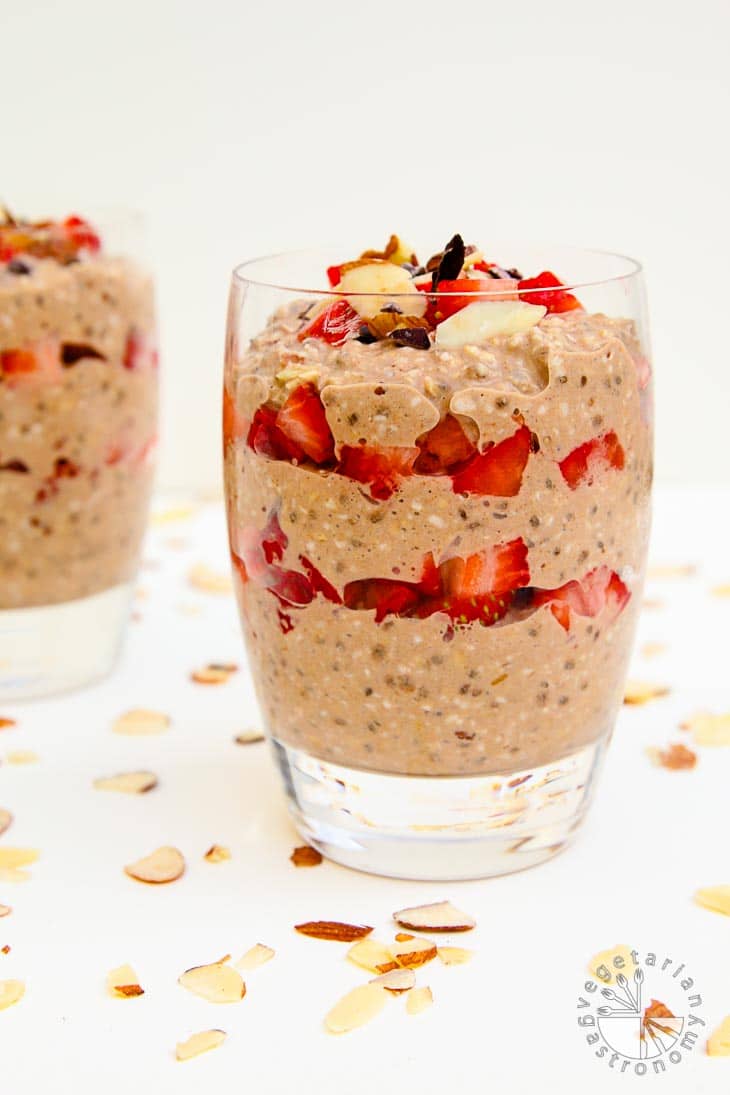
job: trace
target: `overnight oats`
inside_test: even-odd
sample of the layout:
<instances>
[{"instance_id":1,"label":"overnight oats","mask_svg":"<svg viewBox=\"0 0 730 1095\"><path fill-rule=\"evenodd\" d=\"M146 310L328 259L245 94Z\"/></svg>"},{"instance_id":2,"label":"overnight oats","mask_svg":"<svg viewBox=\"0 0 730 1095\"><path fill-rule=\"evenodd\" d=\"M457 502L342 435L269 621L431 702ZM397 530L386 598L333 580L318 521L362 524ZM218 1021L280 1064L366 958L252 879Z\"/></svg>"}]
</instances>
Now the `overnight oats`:
<instances>
[{"instance_id":1,"label":"overnight oats","mask_svg":"<svg viewBox=\"0 0 730 1095\"><path fill-rule=\"evenodd\" d=\"M230 544L238 599L256 689L298 827L309 841L338 861L381 873L415 877L471 877L502 873L538 862L564 846L583 817L619 705L640 602L649 527L652 465L651 384L640 268L619 256L579 252L503 254L466 245L458 234L424 265L397 237L352 261L323 257L320 278L312 271L317 255L292 255L254 261L235 271L231 295L224 400L224 446Z\"/></svg>"},{"instance_id":2,"label":"overnight oats","mask_svg":"<svg viewBox=\"0 0 730 1095\"><path fill-rule=\"evenodd\" d=\"M0 699L24 698L73 687L101 676L111 668L123 634L148 508L157 424L157 357L155 348L153 287L150 275L129 258L108 253L94 227L76 215L59 221L25 222L0 212Z\"/></svg>"}]
</instances>

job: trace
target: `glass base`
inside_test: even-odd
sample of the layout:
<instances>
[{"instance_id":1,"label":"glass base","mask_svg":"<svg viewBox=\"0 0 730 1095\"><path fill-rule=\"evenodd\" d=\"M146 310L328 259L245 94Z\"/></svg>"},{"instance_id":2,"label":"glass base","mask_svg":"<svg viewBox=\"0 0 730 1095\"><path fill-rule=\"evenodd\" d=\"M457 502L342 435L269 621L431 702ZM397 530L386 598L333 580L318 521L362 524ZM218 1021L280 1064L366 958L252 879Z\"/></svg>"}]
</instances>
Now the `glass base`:
<instances>
[{"instance_id":1,"label":"glass base","mask_svg":"<svg viewBox=\"0 0 730 1095\"><path fill-rule=\"evenodd\" d=\"M492 877L532 867L559 853L570 841L588 808L593 788L610 736L550 765L507 773L469 777L434 777L400 776L349 768L325 762L273 739L274 752L285 783L290 812L301 835L325 856L348 867L380 875L416 880L457 880Z\"/></svg>"},{"instance_id":2,"label":"glass base","mask_svg":"<svg viewBox=\"0 0 730 1095\"><path fill-rule=\"evenodd\" d=\"M129 615L133 590L131 582L86 598L54 605L0 611L0 703L36 698L81 687L107 675L116 661Z\"/></svg>"}]
</instances>

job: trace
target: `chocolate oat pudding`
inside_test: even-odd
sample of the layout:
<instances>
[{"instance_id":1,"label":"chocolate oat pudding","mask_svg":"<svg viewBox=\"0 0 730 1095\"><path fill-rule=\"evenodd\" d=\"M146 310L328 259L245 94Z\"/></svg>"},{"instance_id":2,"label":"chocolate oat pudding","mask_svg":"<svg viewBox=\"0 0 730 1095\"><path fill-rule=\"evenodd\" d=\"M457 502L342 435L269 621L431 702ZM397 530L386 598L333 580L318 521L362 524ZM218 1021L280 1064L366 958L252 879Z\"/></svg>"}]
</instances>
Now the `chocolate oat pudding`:
<instances>
[{"instance_id":1,"label":"chocolate oat pudding","mask_svg":"<svg viewBox=\"0 0 730 1095\"><path fill-rule=\"evenodd\" d=\"M153 290L150 276L131 260L106 253L94 228L77 216L54 222L21 222L6 214L0 225L0 610L56 605L81 599L129 582L136 569L152 480L157 414L157 363L155 347Z\"/></svg>"},{"instance_id":2,"label":"chocolate oat pudding","mask_svg":"<svg viewBox=\"0 0 730 1095\"><path fill-rule=\"evenodd\" d=\"M648 409L649 363L632 319L589 312L551 271L533 277L501 266L457 236L425 265L394 236L385 249L329 269L330 293L284 303L248 342L228 346L224 413L225 459L231 550L240 609L260 702L273 738L326 762L383 772L427 776L471 776L529 769L556 761L610 735L619 702L639 605L648 536L652 441Z\"/></svg>"}]
</instances>

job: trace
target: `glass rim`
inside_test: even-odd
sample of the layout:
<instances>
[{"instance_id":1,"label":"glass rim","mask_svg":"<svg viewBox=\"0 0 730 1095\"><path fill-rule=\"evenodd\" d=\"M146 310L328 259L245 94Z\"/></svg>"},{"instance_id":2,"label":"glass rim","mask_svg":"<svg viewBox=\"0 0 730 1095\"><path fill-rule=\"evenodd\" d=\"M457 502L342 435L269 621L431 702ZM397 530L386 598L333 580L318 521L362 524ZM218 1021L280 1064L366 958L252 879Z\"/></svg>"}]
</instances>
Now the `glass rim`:
<instances>
[{"instance_id":1,"label":"glass rim","mask_svg":"<svg viewBox=\"0 0 730 1095\"><path fill-rule=\"evenodd\" d=\"M347 248L334 245L324 245L320 247L311 247L272 253L254 257L236 265L232 271L231 280L235 284L317 297L356 297L370 298L407 299L412 293L386 291L372 292L357 290L347 293L338 292L337 285L326 288L311 288L291 284L287 281L249 276L247 271L258 264L329 251L347 253ZM551 250L568 252L585 257L592 256L617 260L625 265L626 270L608 276L567 281L557 286L533 287L519 290L521 299L534 294L547 294L578 291L631 280L643 275L643 265L640 261L622 253L603 249L586 248L569 245L523 244L520 245L544 249L547 253ZM463 289L446 292L437 289L425 291L425 295L446 298L463 296ZM495 297L497 293L473 292L473 297ZM499 283L500 278L492 278L493 283Z\"/></svg>"}]
</instances>

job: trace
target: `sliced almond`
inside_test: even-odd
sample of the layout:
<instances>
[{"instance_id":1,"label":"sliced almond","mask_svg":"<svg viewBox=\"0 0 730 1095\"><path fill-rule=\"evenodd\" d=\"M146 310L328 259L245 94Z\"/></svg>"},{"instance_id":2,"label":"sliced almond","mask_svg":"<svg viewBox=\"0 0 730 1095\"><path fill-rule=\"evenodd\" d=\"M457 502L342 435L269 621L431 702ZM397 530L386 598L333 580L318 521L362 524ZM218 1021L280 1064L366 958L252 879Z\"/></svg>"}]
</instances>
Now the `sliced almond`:
<instances>
[{"instance_id":1,"label":"sliced almond","mask_svg":"<svg viewBox=\"0 0 730 1095\"><path fill-rule=\"evenodd\" d=\"M215 1049L222 1045L226 1038L226 1033L218 1029L212 1029L193 1034L186 1040L176 1044L176 1058L180 1061L186 1061L208 1051Z\"/></svg>"},{"instance_id":2,"label":"sliced almond","mask_svg":"<svg viewBox=\"0 0 730 1095\"><path fill-rule=\"evenodd\" d=\"M349 949L346 957L359 966L373 973L382 973L385 966L392 968L398 964L394 963L390 949L384 944L375 939L368 937L357 941Z\"/></svg>"},{"instance_id":3,"label":"sliced almond","mask_svg":"<svg viewBox=\"0 0 730 1095\"><path fill-rule=\"evenodd\" d=\"M16 868L6 868L0 867L0 882L18 883L30 880L31 875L28 871Z\"/></svg>"},{"instance_id":4,"label":"sliced almond","mask_svg":"<svg viewBox=\"0 0 730 1095\"><path fill-rule=\"evenodd\" d=\"M461 932L473 929L476 925L476 920L472 917L453 906L448 900L436 903L428 904L404 909L394 913L393 918L403 927L417 931L440 932Z\"/></svg>"},{"instance_id":5,"label":"sliced almond","mask_svg":"<svg viewBox=\"0 0 730 1095\"><path fill-rule=\"evenodd\" d=\"M13 816L7 809L0 808L0 835L2 835L10 826L13 820Z\"/></svg>"},{"instance_id":6,"label":"sliced almond","mask_svg":"<svg viewBox=\"0 0 730 1095\"><path fill-rule=\"evenodd\" d=\"M233 583L230 574L222 573L211 568L204 564L197 564L190 569L188 576L188 580L191 586L201 591L216 594L227 594L233 592Z\"/></svg>"},{"instance_id":7,"label":"sliced almond","mask_svg":"<svg viewBox=\"0 0 730 1095\"><path fill-rule=\"evenodd\" d=\"M218 844L213 844L204 855L204 859L210 863L220 863L231 859L231 853L229 848Z\"/></svg>"},{"instance_id":8,"label":"sliced almond","mask_svg":"<svg viewBox=\"0 0 730 1095\"><path fill-rule=\"evenodd\" d=\"M12 911L11 907L6 905L0 904L0 918L6 917L6 916L10 915Z\"/></svg>"},{"instance_id":9,"label":"sliced almond","mask_svg":"<svg viewBox=\"0 0 730 1095\"><path fill-rule=\"evenodd\" d=\"M656 764L669 770L686 770L693 769L697 763L697 753L680 743L673 743L662 749L649 748L647 752L651 760Z\"/></svg>"},{"instance_id":10,"label":"sliced almond","mask_svg":"<svg viewBox=\"0 0 730 1095\"><path fill-rule=\"evenodd\" d=\"M388 991L397 994L411 990L415 985L415 975L412 969L406 968L398 968L380 975L372 980L370 984L378 984Z\"/></svg>"},{"instance_id":11,"label":"sliced almond","mask_svg":"<svg viewBox=\"0 0 730 1095\"><path fill-rule=\"evenodd\" d=\"M361 1026L373 1019L383 1008L388 998L388 993L382 986L371 982L357 987L349 992L336 1003L325 1018L325 1027L332 1033L345 1033Z\"/></svg>"},{"instance_id":12,"label":"sliced almond","mask_svg":"<svg viewBox=\"0 0 730 1095\"><path fill-rule=\"evenodd\" d=\"M131 965L126 964L112 970L107 976L107 988L110 996L121 998L129 998L143 995L144 991L140 986L138 977Z\"/></svg>"},{"instance_id":13,"label":"sliced almond","mask_svg":"<svg viewBox=\"0 0 730 1095\"><path fill-rule=\"evenodd\" d=\"M167 730L171 724L171 718L162 712L141 708L127 711L116 719L113 725L113 731L118 734L133 736L143 736L159 734Z\"/></svg>"},{"instance_id":14,"label":"sliced almond","mask_svg":"<svg viewBox=\"0 0 730 1095\"><path fill-rule=\"evenodd\" d=\"M363 938L372 932L372 927L363 925L354 925L341 922L321 920L321 921L305 922L295 926L295 930L304 935L319 939L346 942L352 942L357 939Z\"/></svg>"},{"instance_id":15,"label":"sliced almond","mask_svg":"<svg viewBox=\"0 0 730 1095\"><path fill-rule=\"evenodd\" d=\"M123 773L108 777L101 777L94 780L92 785L97 789L132 794L139 794L148 792L158 786L157 776L150 772L142 770Z\"/></svg>"},{"instance_id":16,"label":"sliced almond","mask_svg":"<svg viewBox=\"0 0 730 1095\"><path fill-rule=\"evenodd\" d=\"M404 932L400 932L395 934L395 941L400 943L401 942L405 942L414 938L412 934Z\"/></svg>"},{"instance_id":17,"label":"sliced almond","mask_svg":"<svg viewBox=\"0 0 730 1095\"><path fill-rule=\"evenodd\" d=\"M320 852L308 844L294 849L290 857L290 861L297 867L311 867L316 866L322 863L323 858Z\"/></svg>"},{"instance_id":18,"label":"sliced almond","mask_svg":"<svg viewBox=\"0 0 730 1095\"><path fill-rule=\"evenodd\" d=\"M439 946L437 952L440 959L446 966L453 965L464 964L472 959L474 952L468 949L448 946L444 947Z\"/></svg>"},{"instance_id":19,"label":"sliced almond","mask_svg":"<svg viewBox=\"0 0 730 1095\"><path fill-rule=\"evenodd\" d=\"M437 954L437 945L430 940L415 938L413 940L393 945L390 949L393 960L400 966L408 968L417 968L436 958Z\"/></svg>"},{"instance_id":20,"label":"sliced almond","mask_svg":"<svg viewBox=\"0 0 730 1095\"><path fill-rule=\"evenodd\" d=\"M36 763L40 760L39 754L31 750L14 750L7 753L7 764L16 765L28 765Z\"/></svg>"},{"instance_id":21,"label":"sliced almond","mask_svg":"<svg viewBox=\"0 0 730 1095\"><path fill-rule=\"evenodd\" d=\"M177 880L183 875L185 868L185 861L181 852L176 848L169 846L162 846L149 855L124 868L126 874L134 879L151 884L163 884Z\"/></svg>"},{"instance_id":22,"label":"sliced almond","mask_svg":"<svg viewBox=\"0 0 730 1095\"><path fill-rule=\"evenodd\" d=\"M217 962L189 969L179 977L178 983L192 993L214 1003L224 1004L239 1002L246 995L246 986L239 972L228 964L228 956Z\"/></svg>"},{"instance_id":23,"label":"sliced almond","mask_svg":"<svg viewBox=\"0 0 730 1095\"><path fill-rule=\"evenodd\" d=\"M711 592L713 596L724 598L730 597L730 583L718 585L712 588Z\"/></svg>"},{"instance_id":24,"label":"sliced almond","mask_svg":"<svg viewBox=\"0 0 730 1095\"><path fill-rule=\"evenodd\" d=\"M275 951L271 948L263 944L257 943L244 954L235 964L236 968L243 971L248 972L258 968L272 959L275 955Z\"/></svg>"},{"instance_id":25,"label":"sliced almond","mask_svg":"<svg viewBox=\"0 0 730 1095\"><path fill-rule=\"evenodd\" d=\"M724 915L730 916L730 884L702 888L696 891L694 898L695 902L701 906L712 911L720 913Z\"/></svg>"},{"instance_id":26,"label":"sliced almond","mask_svg":"<svg viewBox=\"0 0 730 1095\"><path fill-rule=\"evenodd\" d=\"M406 1010L409 1015L416 1015L428 1009L433 1003L433 995L430 987L414 988L408 995L406 1002Z\"/></svg>"},{"instance_id":27,"label":"sliced almond","mask_svg":"<svg viewBox=\"0 0 730 1095\"><path fill-rule=\"evenodd\" d=\"M652 700L666 696L670 691L669 686L659 685L654 683L639 681L630 681L626 683L623 701L625 705L642 705Z\"/></svg>"},{"instance_id":28,"label":"sliced almond","mask_svg":"<svg viewBox=\"0 0 730 1095\"><path fill-rule=\"evenodd\" d=\"M16 724L16 721L13 719L5 717L0 717L0 730L13 728Z\"/></svg>"},{"instance_id":29,"label":"sliced almond","mask_svg":"<svg viewBox=\"0 0 730 1095\"><path fill-rule=\"evenodd\" d=\"M262 741L264 740L265 736L260 730L247 730L235 736L234 742L239 745L247 745Z\"/></svg>"},{"instance_id":30,"label":"sliced almond","mask_svg":"<svg viewBox=\"0 0 730 1095\"><path fill-rule=\"evenodd\" d=\"M3 1010L18 1002L23 996L25 992L25 986L24 982L17 980L5 980L0 982L0 1010Z\"/></svg>"},{"instance_id":31,"label":"sliced almond","mask_svg":"<svg viewBox=\"0 0 730 1095\"><path fill-rule=\"evenodd\" d=\"M717 715L705 712L699 712L681 724L683 729L691 730L695 743L700 746L717 747L730 745L730 713Z\"/></svg>"},{"instance_id":32,"label":"sliced almond","mask_svg":"<svg viewBox=\"0 0 730 1095\"><path fill-rule=\"evenodd\" d=\"M730 1056L730 1016L726 1016L722 1021L720 1025L709 1038L707 1042L707 1054L710 1056Z\"/></svg>"},{"instance_id":33,"label":"sliced almond","mask_svg":"<svg viewBox=\"0 0 730 1095\"><path fill-rule=\"evenodd\" d=\"M632 971L636 966L629 946L624 944L617 944L593 956L588 962L588 971L592 977L606 985L612 984L617 975L627 970Z\"/></svg>"},{"instance_id":34,"label":"sliced almond","mask_svg":"<svg viewBox=\"0 0 730 1095\"><path fill-rule=\"evenodd\" d=\"M238 665L230 663L211 663L191 673L191 680L196 683L205 684L221 684L227 682L231 676L238 671Z\"/></svg>"},{"instance_id":35,"label":"sliced almond","mask_svg":"<svg viewBox=\"0 0 730 1095\"><path fill-rule=\"evenodd\" d=\"M479 300L456 312L437 326L435 336L435 343L437 347L445 349L457 348L467 344L478 344L496 335L512 335L525 331L537 324L546 313L547 309L543 306L530 304L520 300L509 300L489 301Z\"/></svg>"},{"instance_id":36,"label":"sliced almond","mask_svg":"<svg viewBox=\"0 0 730 1095\"><path fill-rule=\"evenodd\" d=\"M14 869L26 867L36 862L40 858L40 853L37 849L0 846L0 868Z\"/></svg>"}]
</instances>

